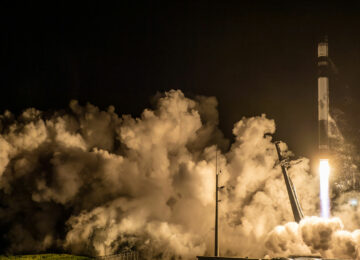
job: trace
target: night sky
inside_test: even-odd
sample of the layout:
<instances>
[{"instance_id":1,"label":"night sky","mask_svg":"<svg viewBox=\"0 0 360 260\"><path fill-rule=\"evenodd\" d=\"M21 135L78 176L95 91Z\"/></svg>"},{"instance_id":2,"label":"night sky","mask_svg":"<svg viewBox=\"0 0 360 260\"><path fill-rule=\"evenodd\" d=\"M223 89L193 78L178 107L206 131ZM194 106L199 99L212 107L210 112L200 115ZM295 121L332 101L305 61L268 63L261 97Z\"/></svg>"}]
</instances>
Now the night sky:
<instances>
[{"instance_id":1,"label":"night sky","mask_svg":"<svg viewBox=\"0 0 360 260\"><path fill-rule=\"evenodd\" d=\"M357 141L360 119L357 112L360 108L359 74L360 62L360 11L359 7L342 4L314 4L310 1L300 1L296 4L247 4L243 1L170 1L166 3L154 1L118 1L118 5L87 1L80 4L62 1L43 3L28 2L15 4L1 3L1 29L0 112L7 110L17 113L28 107L35 107L42 110L66 109L71 99L78 99L82 105L89 102L104 109L110 105L114 105L118 114L140 115L141 111L151 105L151 97L160 92L172 89L180 89L190 98L197 95L216 96L219 102L220 126L226 137L232 138L231 130L234 124L244 116L255 116L264 113L276 121L277 129L276 137L286 142L297 155L311 157L317 147L317 88L316 45L323 35L327 33L329 40L329 54L339 70L339 74L330 80L330 109L341 117L345 135L352 141Z\"/></svg>"}]
</instances>

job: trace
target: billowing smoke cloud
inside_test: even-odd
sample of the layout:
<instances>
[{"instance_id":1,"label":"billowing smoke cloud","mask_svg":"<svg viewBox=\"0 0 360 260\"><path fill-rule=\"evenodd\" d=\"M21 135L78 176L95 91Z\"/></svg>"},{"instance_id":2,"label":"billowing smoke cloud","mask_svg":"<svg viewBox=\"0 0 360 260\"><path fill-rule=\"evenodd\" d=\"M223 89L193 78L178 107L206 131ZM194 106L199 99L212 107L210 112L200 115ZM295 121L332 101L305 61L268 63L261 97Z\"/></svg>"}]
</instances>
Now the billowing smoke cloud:
<instances>
[{"instance_id":1,"label":"billowing smoke cloud","mask_svg":"<svg viewBox=\"0 0 360 260\"><path fill-rule=\"evenodd\" d=\"M97 255L113 254L128 249L140 251L143 259L192 259L197 255L211 255L213 251L213 235L216 149L218 152L218 166L221 170L220 184L225 186L220 195L220 250L222 255L258 257L297 253L315 253L327 255L352 256L357 255L358 232L344 232L340 220L325 221L314 218L304 220L300 225L287 222L293 219L275 148L270 135L275 132L275 123L264 115L258 117L244 118L235 124L233 131L235 140L231 147L218 128L217 100L212 97L198 97L193 100L185 97L181 91L172 90L159 97L153 110L145 109L140 118L116 114L113 107L103 111L92 105L80 106L76 101L72 101L68 112L45 113L32 108L26 110L17 118L7 111L0 118L0 221L2 250L10 253L37 252L61 250L78 254ZM309 171L308 159L301 158L290 162L289 172L296 187L305 215L318 215L318 178ZM287 151L286 143L281 143L282 150Z\"/></svg>"},{"instance_id":2,"label":"billowing smoke cloud","mask_svg":"<svg viewBox=\"0 0 360 260\"><path fill-rule=\"evenodd\" d=\"M299 255L317 255L329 258L356 259L360 259L359 243L360 245L360 230L355 230L354 232L350 232L343 229L343 224L339 218L324 219L317 217L309 217L302 220L299 224L292 222L290 222L282 226L278 226L272 231L270 233L267 239L266 247L273 255L280 256L292 254Z\"/></svg>"}]
</instances>

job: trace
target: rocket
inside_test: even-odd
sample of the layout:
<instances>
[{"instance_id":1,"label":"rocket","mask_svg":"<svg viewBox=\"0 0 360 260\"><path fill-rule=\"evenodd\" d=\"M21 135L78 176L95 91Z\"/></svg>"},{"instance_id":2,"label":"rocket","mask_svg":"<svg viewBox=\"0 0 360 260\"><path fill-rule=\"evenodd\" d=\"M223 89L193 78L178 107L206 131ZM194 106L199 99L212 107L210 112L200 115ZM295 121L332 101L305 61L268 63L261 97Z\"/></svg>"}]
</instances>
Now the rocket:
<instances>
[{"instance_id":1,"label":"rocket","mask_svg":"<svg viewBox=\"0 0 360 260\"><path fill-rule=\"evenodd\" d=\"M323 40L318 43L317 61L318 71L318 139L319 143L318 144L319 152L321 156L327 155L329 151L329 127L328 123L329 111L329 80L330 68L328 52L328 41L326 36Z\"/></svg>"}]
</instances>

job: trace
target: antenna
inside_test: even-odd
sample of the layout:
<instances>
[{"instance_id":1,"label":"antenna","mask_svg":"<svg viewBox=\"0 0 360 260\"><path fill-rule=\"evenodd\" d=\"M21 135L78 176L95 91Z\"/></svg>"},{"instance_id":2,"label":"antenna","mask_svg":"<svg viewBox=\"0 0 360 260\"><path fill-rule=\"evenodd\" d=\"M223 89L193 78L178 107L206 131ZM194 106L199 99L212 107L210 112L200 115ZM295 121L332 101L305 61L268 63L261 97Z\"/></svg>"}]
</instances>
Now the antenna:
<instances>
[{"instance_id":1,"label":"antenna","mask_svg":"<svg viewBox=\"0 0 360 260\"><path fill-rule=\"evenodd\" d=\"M219 251L218 234L218 204L221 200L218 199L218 195L219 191L220 190L224 188L224 186L220 186L219 188L219 173L221 173L221 169L218 174L218 168L217 163L218 165L217 151L217 147L216 150L216 168L215 166L216 173L215 171L216 180L215 185L216 183L215 196L215 236L214 253L215 257L219 257L220 253Z\"/></svg>"},{"instance_id":2,"label":"antenna","mask_svg":"<svg viewBox=\"0 0 360 260\"><path fill-rule=\"evenodd\" d=\"M216 149L216 161L215 172L216 180L215 185L216 183L215 196L215 238L214 253L215 257L218 257L219 255L218 235L218 178L217 161L217 147Z\"/></svg>"}]
</instances>

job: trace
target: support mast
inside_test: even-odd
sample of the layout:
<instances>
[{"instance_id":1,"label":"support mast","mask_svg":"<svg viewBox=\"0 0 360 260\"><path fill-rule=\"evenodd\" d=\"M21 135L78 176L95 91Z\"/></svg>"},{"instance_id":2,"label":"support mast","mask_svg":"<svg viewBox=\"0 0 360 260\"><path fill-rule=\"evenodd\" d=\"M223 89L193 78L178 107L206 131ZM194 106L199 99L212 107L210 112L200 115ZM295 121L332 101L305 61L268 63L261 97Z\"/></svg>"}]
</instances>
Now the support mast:
<instances>
[{"instance_id":1,"label":"support mast","mask_svg":"<svg viewBox=\"0 0 360 260\"><path fill-rule=\"evenodd\" d=\"M215 196L215 236L214 253L215 257L218 257L219 255L218 235L218 201L219 203L218 197L218 193L219 189L218 184L218 177L217 160L217 149L216 152L216 175L216 180L215 185L216 183Z\"/></svg>"}]
</instances>

